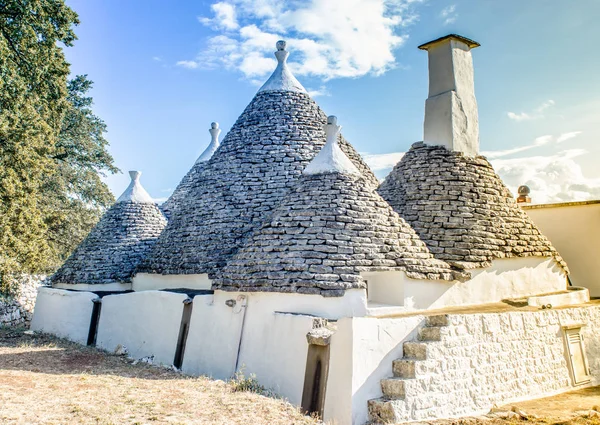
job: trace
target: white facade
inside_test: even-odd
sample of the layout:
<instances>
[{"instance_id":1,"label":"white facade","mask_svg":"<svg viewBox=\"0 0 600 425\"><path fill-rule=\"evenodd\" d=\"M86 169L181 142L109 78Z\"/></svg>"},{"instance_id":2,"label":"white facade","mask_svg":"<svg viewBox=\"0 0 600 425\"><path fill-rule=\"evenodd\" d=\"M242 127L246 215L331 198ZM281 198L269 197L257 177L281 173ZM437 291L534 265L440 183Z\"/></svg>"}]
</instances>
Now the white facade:
<instances>
[{"instance_id":1,"label":"white facade","mask_svg":"<svg viewBox=\"0 0 600 425\"><path fill-rule=\"evenodd\" d=\"M597 253L600 249L600 201L582 201L565 203L521 206L533 220L540 230L552 243L569 265L571 281L573 285L588 288L592 297L600 297L600 276L597 270L598 266Z\"/></svg>"},{"instance_id":2,"label":"white facade","mask_svg":"<svg viewBox=\"0 0 600 425\"><path fill-rule=\"evenodd\" d=\"M153 357L153 363L171 365L174 359L182 316L184 303L188 296L184 294L156 291L145 291L125 294L111 295L103 297L96 345L110 352L114 352L119 345L126 347L129 355L134 358Z\"/></svg>"},{"instance_id":3,"label":"white facade","mask_svg":"<svg viewBox=\"0 0 600 425\"><path fill-rule=\"evenodd\" d=\"M207 274L172 275L165 275L146 273L137 273L132 280L132 289L136 291L161 290L166 289L176 289L183 288L200 290L211 289L211 282Z\"/></svg>"},{"instance_id":4,"label":"white facade","mask_svg":"<svg viewBox=\"0 0 600 425\"><path fill-rule=\"evenodd\" d=\"M87 343L93 308L93 301L99 298L96 294L89 292L82 292L70 291L44 287L39 288L34 311L34 315L30 326L32 330L51 334L76 342L83 344Z\"/></svg>"}]
</instances>

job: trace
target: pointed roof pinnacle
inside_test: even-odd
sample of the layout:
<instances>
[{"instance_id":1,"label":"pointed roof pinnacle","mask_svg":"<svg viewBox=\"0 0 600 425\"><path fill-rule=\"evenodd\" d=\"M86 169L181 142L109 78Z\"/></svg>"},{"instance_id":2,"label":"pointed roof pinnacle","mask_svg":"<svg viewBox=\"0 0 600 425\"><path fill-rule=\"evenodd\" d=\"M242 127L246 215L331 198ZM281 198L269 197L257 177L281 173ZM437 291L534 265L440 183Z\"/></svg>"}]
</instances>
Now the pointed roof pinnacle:
<instances>
[{"instance_id":1,"label":"pointed roof pinnacle","mask_svg":"<svg viewBox=\"0 0 600 425\"><path fill-rule=\"evenodd\" d=\"M287 65L287 60L289 53L286 49L286 41L281 40L276 43L277 50L275 53L278 63L276 68L270 77L266 82L259 90L258 92L269 91L287 91L307 93L307 91L293 75Z\"/></svg>"},{"instance_id":2,"label":"pointed roof pinnacle","mask_svg":"<svg viewBox=\"0 0 600 425\"><path fill-rule=\"evenodd\" d=\"M197 160L196 163L204 162L209 160L218 148L220 146L219 137L221 130L219 127L219 123L215 122L212 122L209 131L211 135L211 141L209 145L200 156Z\"/></svg>"},{"instance_id":3,"label":"pointed roof pinnacle","mask_svg":"<svg viewBox=\"0 0 600 425\"><path fill-rule=\"evenodd\" d=\"M128 187L118 199L117 202L125 202L148 203L155 203L153 199L142 186L139 180L142 173L139 171L129 171L131 181Z\"/></svg>"},{"instance_id":4,"label":"pointed roof pinnacle","mask_svg":"<svg viewBox=\"0 0 600 425\"><path fill-rule=\"evenodd\" d=\"M302 174L313 174L334 173L355 174L360 175L360 171L357 168L341 149L338 142L338 136L342 126L337 125L337 117L333 116L329 116L325 127L326 135L326 144L322 149L307 166L304 170Z\"/></svg>"}]
</instances>

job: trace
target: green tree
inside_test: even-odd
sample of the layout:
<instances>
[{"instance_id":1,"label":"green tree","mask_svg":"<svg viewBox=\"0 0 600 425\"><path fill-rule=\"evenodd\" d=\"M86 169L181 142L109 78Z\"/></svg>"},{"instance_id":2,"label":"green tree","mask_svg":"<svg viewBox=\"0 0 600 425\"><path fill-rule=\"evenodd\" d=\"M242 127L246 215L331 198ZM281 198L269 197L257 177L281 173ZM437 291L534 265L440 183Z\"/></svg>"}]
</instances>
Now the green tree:
<instances>
[{"instance_id":1,"label":"green tree","mask_svg":"<svg viewBox=\"0 0 600 425\"><path fill-rule=\"evenodd\" d=\"M46 270L52 259L52 248L47 236L48 228L44 185L57 168L56 152L58 136L62 129L64 115L69 106L67 95L67 79L69 68L60 45L71 46L76 38L72 28L78 24L78 16L61 0L0 0L0 280L6 286L6 277L16 271L34 272Z\"/></svg>"},{"instance_id":2,"label":"green tree","mask_svg":"<svg viewBox=\"0 0 600 425\"><path fill-rule=\"evenodd\" d=\"M112 156L107 151L108 143L104 136L106 124L92 112L93 99L87 95L93 84L85 75L79 75L68 82L68 107L63 119L61 130L56 144L54 158L57 166L56 171L47 178L43 187L44 198L47 211L48 239L53 252L51 264L54 268L61 264L94 226L102 214L114 201L114 197L106 185L101 181L101 177L106 172L114 173L119 171L114 165Z\"/></svg>"}]
</instances>

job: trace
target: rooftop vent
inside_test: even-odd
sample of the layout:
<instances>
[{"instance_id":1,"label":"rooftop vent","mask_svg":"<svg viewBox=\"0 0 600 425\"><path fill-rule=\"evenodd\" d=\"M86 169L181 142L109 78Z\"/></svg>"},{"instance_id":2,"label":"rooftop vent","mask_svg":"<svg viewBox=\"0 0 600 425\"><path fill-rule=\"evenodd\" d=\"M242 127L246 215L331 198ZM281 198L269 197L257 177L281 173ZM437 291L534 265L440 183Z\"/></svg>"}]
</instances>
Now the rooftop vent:
<instances>
[{"instance_id":1,"label":"rooftop vent","mask_svg":"<svg viewBox=\"0 0 600 425\"><path fill-rule=\"evenodd\" d=\"M521 185L518 189L518 193L519 195L516 199L517 203L531 203L531 198L528 196L530 192L530 188L529 187L525 185Z\"/></svg>"},{"instance_id":2,"label":"rooftop vent","mask_svg":"<svg viewBox=\"0 0 600 425\"><path fill-rule=\"evenodd\" d=\"M131 181L128 187L118 199L117 202L125 202L148 203L154 203L154 201L141 184L139 180L142 173L141 171L128 171L131 178Z\"/></svg>"}]
</instances>

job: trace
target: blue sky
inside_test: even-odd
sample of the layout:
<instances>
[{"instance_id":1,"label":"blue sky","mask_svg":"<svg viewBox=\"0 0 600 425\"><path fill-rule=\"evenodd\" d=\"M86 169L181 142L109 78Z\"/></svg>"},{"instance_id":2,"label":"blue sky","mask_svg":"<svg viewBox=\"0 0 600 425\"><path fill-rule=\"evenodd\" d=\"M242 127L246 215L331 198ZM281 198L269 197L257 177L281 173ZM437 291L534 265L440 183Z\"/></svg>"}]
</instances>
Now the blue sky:
<instances>
[{"instance_id":1,"label":"blue sky","mask_svg":"<svg viewBox=\"0 0 600 425\"><path fill-rule=\"evenodd\" d=\"M123 173L105 179L117 197L128 184L127 170L140 169L145 188L156 199L166 198L209 142L210 121L219 121L224 135L274 68L274 39L286 39L294 73L327 113L337 115L346 137L367 159L381 179L413 142L421 140L424 105L427 94L427 56L416 46L442 35L455 32L481 42L481 47L473 51L476 91L479 107L481 148L512 190L519 184L529 184L535 202L600 199L600 73L600 58L595 41L600 40L600 28L595 22L600 13L600 1L516 0L288 0L146 1L98 0L66 0L80 16L81 24L76 30L79 40L66 52L74 74L88 74L94 83L95 112L107 122L110 150Z\"/></svg>"}]
</instances>

